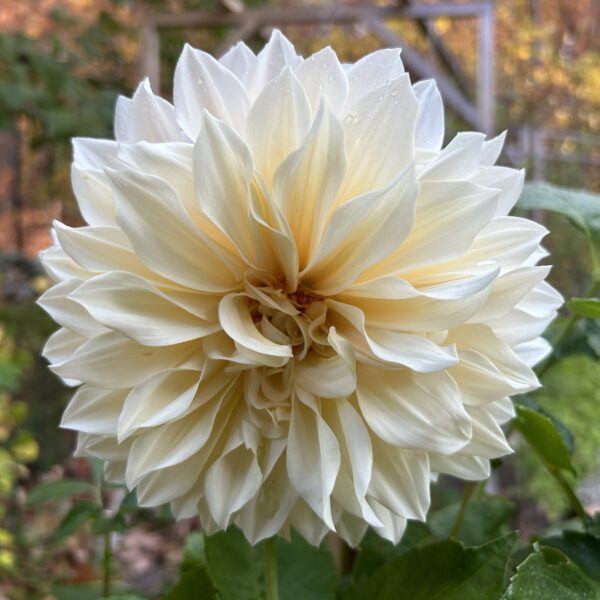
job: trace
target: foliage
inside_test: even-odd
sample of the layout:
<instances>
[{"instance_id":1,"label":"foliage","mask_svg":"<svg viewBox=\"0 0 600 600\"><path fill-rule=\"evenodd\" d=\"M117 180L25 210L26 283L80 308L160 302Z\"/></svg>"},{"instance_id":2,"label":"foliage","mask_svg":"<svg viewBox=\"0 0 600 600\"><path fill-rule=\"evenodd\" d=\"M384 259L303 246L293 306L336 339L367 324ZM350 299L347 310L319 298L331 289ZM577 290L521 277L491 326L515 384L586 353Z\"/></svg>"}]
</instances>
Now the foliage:
<instances>
[{"instance_id":1,"label":"foliage","mask_svg":"<svg viewBox=\"0 0 600 600\"><path fill-rule=\"evenodd\" d=\"M14 538L11 532L1 526L18 479L27 477L28 471L26 465L35 461L38 455L38 445L32 434L21 427L27 418L28 408L24 402L12 400L10 393L17 390L24 371L28 364L28 356L15 350L12 340L0 329L0 574L13 571L16 565L14 550Z\"/></svg>"}]
</instances>

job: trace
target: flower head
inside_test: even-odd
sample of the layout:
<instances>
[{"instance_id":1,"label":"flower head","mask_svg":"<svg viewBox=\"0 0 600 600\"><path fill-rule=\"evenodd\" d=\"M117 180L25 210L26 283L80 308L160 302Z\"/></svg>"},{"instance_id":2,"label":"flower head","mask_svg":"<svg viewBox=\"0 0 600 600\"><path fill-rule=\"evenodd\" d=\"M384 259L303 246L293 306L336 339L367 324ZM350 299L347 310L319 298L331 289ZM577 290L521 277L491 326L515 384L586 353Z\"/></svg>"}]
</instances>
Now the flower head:
<instances>
[{"instance_id":1,"label":"flower head","mask_svg":"<svg viewBox=\"0 0 600 600\"><path fill-rule=\"evenodd\" d=\"M490 459L511 452L500 426L514 414L509 397L539 386L531 366L548 352L541 335L562 300L544 280L550 268L535 265L545 254L539 244L547 230L529 220L507 216L520 194L524 173L495 165L504 136L487 141L480 133L461 133L442 149L444 129L442 102L434 81L410 82L396 49L380 50L351 65L342 65L329 47L303 60L277 31L258 56L240 43L219 60L186 45L175 71L174 105L158 97L144 81L131 98L118 99L114 140L75 139L72 184L87 227L71 228L56 222L56 244L42 255L45 268L56 283L39 301L61 326L44 349L53 371L78 389L65 412L62 426L79 431L77 453L105 459L107 477L136 489L141 505L171 504L176 517L197 516L209 533L236 523L251 542L294 528L315 544L331 529L355 545L369 525L389 540L398 541L408 519L423 519L428 509L430 479L440 472L474 480L488 477Z\"/></svg>"}]
</instances>

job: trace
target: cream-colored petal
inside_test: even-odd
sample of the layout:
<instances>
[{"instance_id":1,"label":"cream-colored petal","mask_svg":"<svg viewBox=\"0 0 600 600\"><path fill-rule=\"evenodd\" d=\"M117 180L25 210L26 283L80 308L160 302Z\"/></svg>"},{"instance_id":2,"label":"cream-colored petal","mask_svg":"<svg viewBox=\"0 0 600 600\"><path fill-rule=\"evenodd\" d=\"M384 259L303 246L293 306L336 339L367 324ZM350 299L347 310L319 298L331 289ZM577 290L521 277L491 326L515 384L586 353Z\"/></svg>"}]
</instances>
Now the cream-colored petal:
<instances>
[{"instance_id":1,"label":"cream-colored petal","mask_svg":"<svg viewBox=\"0 0 600 600\"><path fill-rule=\"evenodd\" d=\"M336 520L335 524L337 533L351 548L355 548L359 545L367 530L369 525L360 518L350 513L345 512L341 517Z\"/></svg>"},{"instance_id":2,"label":"cream-colored petal","mask_svg":"<svg viewBox=\"0 0 600 600\"><path fill-rule=\"evenodd\" d=\"M263 269L271 261L271 271L283 277L285 290L292 292L297 289L299 266L299 260L297 248L292 232L279 207L274 203L269 193L261 186L257 185L255 180L252 186L251 193L250 213L256 235L261 235L266 242L256 245L259 252L258 261ZM267 250L270 246L271 253Z\"/></svg>"},{"instance_id":3,"label":"cream-colored petal","mask_svg":"<svg viewBox=\"0 0 600 600\"><path fill-rule=\"evenodd\" d=\"M139 143L119 146L119 155L135 169L143 173L148 173L158 176L163 180L174 190L193 223L200 231L217 244L235 253L234 247L225 236L200 209L197 200L194 182L194 145L189 143L178 143L150 144L142 142Z\"/></svg>"},{"instance_id":4,"label":"cream-colored petal","mask_svg":"<svg viewBox=\"0 0 600 600\"><path fill-rule=\"evenodd\" d=\"M181 132L176 122L174 109L172 105L160 97L153 94L147 78L137 88L131 100L120 97L117 103L115 121L115 136L117 141L132 143L142 141L157 143L164 142L177 141L181 140Z\"/></svg>"},{"instance_id":5,"label":"cream-colored petal","mask_svg":"<svg viewBox=\"0 0 600 600\"><path fill-rule=\"evenodd\" d=\"M395 545L399 543L406 528L407 523L407 519L395 513L382 504L372 499L370 501L373 507L375 513L383 525L374 529L382 538L386 539Z\"/></svg>"},{"instance_id":6,"label":"cream-colored petal","mask_svg":"<svg viewBox=\"0 0 600 600\"><path fill-rule=\"evenodd\" d=\"M539 249L539 244L543 237L549 233L544 226L529 220L517 217L496 217L477 234L464 260L494 261L501 265L503 271L520 266Z\"/></svg>"},{"instance_id":7,"label":"cream-colored petal","mask_svg":"<svg viewBox=\"0 0 600 600\"><path fill-rule=\"evenodd\" d=\"M389 184L413 160L414 154L415 122L417 111L417 101L411 86L409 76L402 75L368 94L350 107L350 111L343 122L348 157L346 177L339 190L337 204L367 192L383 188Z\"/></svg>"},{"instance_id":8,"label":"cream-colored petal","mask_svg":"<svg viewBox=\"0 0 600 600\"><path fill-rule=\"evenodd\" d=\"M56 283L73 280L81 281L87 279L91 274L79 265L58 245L54 245L46 250L40 252L39 257L43 267L50 279Z\"/></svg>"},{"instance_id":9,"label":"cream-colored petal","mask_svg":"<svg viewBox=\"0 0 600 600\"><path fill-rule=\"evenodd\" d=\"M312 508L303 500L299 499L296 504L290 515L289 525L305 539L309 544L319 547L326 535L330 530L329 526L323 522L322 518L314 512Z\"/></svg>"},{"instance_id":10,"label":"cream-colored petal","mask_svg":"<svg viewBox=\"0 0 600 600\"><path fill-rule=\"evenodd\" d=\"M360 354L360 360L385 365L401 365L418 372L431 372L444 370L455 364L458 360L455 349L450 345L446 347L441 347L425 337L393 331L383 328L366 327L364 314L358 307L328 299L327 304L331 310L330 321L336 327L336 331L345 339L351 343L356 352Z\"/></svg>"},{"instance_id":11,"label":"cream-colored petal","mask_svg":"<svg viewBox=\"0 0 600 600\"><path fill-rule=\"evenodd\" d=\"M348 69L347 74L349 82L349 91L347 105L350 107L367 95L388 82L396 79L404 73L404 68L400 57L401 51L393 48L379 50L369 54L358 61Z\"/></svg>"},{"instance_id":12,"label":"cream-colored petal","mask_svg":"<svg viewBox=\"0 0 600 600\"><path fill-rule=\"evenodd\" d=\"M442 98L435 80L425 80L417 82L413 86L413 90L417 99L418 105L418 110L416 119L415 142L417 148L424 149L437 152L441 149L444 137L444 111Z\"/></svg>"},{"instance_id":13,"label":"cream-colored petal","mask_svg":"<svg viewBox=\"0 0 600 600\"><path fill-rule=\"evenodd\" d=\"M177 301L176 297L171 297L144 280L127 273L112 272L92 278L80 286L69 296L83 307L100 323L109 329L117 331L145 346L167 346L200 338L220 330L218 321L207 321L189 311Z\"/></svg>"},{"instance_id":14,"label":"cream-colored petal","mask_svg":"<svg viewBox=\"0 0 600 600\"><path fill-rule=\"evenodd\" d=\"M285 528L285 524L298 499L298 495L288 480L285 456L281 456L278 460L271 472L264 481L257 495L239 511L236 522L250 543L255 544L262 540L277 534Z\"/></svg>"},{"instance_id":15,"label":"cream-colored petal","mask_svg":"<svg viewBox=\"0 0 600 600\"><path fill-rule=\"evenodd\" d=\"M121 485L125 485L125 479L126 461L104 461L104 468L103 472L105 481Z\"/></svg>"},{"instance_id":16,"label":"cream-colored petal","mask_svg":"<svg viewBox=\"0 0 600 600\"><path fill-rule=\"evenodd\" d=\"M70 298L70 294L78 288L81 282L77 280L69 280L56 285L44 292L37 302L58 324L86 338L101 334L107 330L100 324L82 307Z\"/></svg>"},{"instance_id":17,"label":"cream-colored petal","mask_svg":"<svg viewBox=\"0 0 600 600\"><path fill-rule=\"evenodd\" d=\"M89 225L104 226L116 226L116 217L113 193L108 177L99 169L85 169L74 162L71 169L71 182L78 206L84 219Z\"/></svg>"},{"instance_id":18,"label":"cream-colored petal","mask_svg":"<svg viewBox=\"0 0 600 600\"><path fill-rule=\"evenodd\" d=\"M346 100L349 88L348 79L335 53L329 46L307 58L298 67L295 72L304 90L314 112L317 111L321 98L325 98L335 114L339 114Z\"/></svg>"},{"instance_id":19,"label":"cream-colored petal","mask_svg":"<svg viewBox=\"0 0 600 600\"><path fill-rule=\"evenodd\" d=\"M73 162L83 169L91 169L102 170L106 168L120 169L126 166L118 154L119 141L92 138L73 138L72 142L73 150Z\"/></svg>"},{"instance_id":20,"label":"cream-colored petal","mask_svg":"<svg viewBox=\"0 0 600 600\"><path fill-rule=\"evenodd\" d=\"M507 395L514 394L531 389L527 383L515 380L505 376L491 360L483 354L474 350L459 349L459 362L448 371L458 384L460 388L463 403L469 405L476 405L483 404L498 400Z\"/></svg>"},{"instance_id":21,"label":"cream-colored petal","mask_svg":"<svg viewBox=\"0 0 600 600\"><path fill-rule=\"evenodd\" d=\"M500 192L496 216L506 216L512 210L520 196L523 188L525 177L525 169L518 170L505 167L493 166L486 166L480 168L476 175L471 179L474 183L478 183L487 187L499 189Z\"/></svg>"},{"instance_id":22,"label":"cream-colored petal","mask_svg":"<svg viewBox=\"0 0 600 600\"><path fill-rule=\"evenodd\" d=\"M497 204L498 191L466 182L422 182L418 199L415 222L411 233L394 253L369 269L363 276L362 280L367 281L398 273L410 273L427 265L447 262L462 255L469 250L475 238L493 218Z\"/></svg>"},{"instance_id":23,"label":"cream-colored petal","mask_svg":"<svg viewBox=\"0 0 600 600\"><path fill-rule=\"evenodd\" d=\"M526 365L512 349L504 342L486 325L467 325L450 332L449 341L454 342L462 350L473 351L488 359L511 387L516 391L523 393L536 389L540 384L535 374L530 367ZM488 376L493 375L488 371Z\"/></svg>"},{"instance_id":24,"label":"cream-colored petal","mask_svg":"<svg viewBox=\"0 0 600 600\"><path fill-rule=\"evenodd\" d=\"M203 119L203 125L194 149L194 183L198 205L202 211L227 237L249 264L255 264L256 252L254 245L256 239L253 235L252 224L249 217L250 184L253 168L252 159L245 143L235 132L224 123L217 120L206 112Z\"/></svg>"},{"instance_id":25,"label":"cream-colored petal","mask_svg":"<svg viewBox=\"0 0 600 600\"><path fill-rule=\"evenodd\" d=\"M455 477L469 481L476 481L485 480L489 478L491 472L489 459L460 453L452 456L441 455L432 453L430 456L430 463L432 472L448 474Z\"/></svg>"},{"instance_id":26,"label":"cream-colored petal","mask_svg":"<svg viewBox=\"0 0 600 600\"><path fill-rule=\"evenodd\" d=\"M292 69L298 66L302 60L297 54L293 46L281 32L275 29L267 43L242 77L243 82L251 99L254 100L266 86L282 72L287 67Z\"/></svg>"},{"instance_id":27,"label":"cream-colored petal","mask_svg":"<svg viewBox=\"0 0 600 600\"><path fill-rule=\"evenodd\" d=\"M532 340L521 343L513 347L514 352L529 366L532 367L540 363L552 353L552 345L544 338L539 337Z\"/></svg>"},{"instance_id":28,"label":"cream-colored petal","mask_svg":"<svg viewBox=\"0 0 600 600\"><path fill-rule=\"evenodd\" d=\"M151 271L136 255L129 240L119 228L115 227L93 226L76 228L72 228L55 220L54 226L59 242L68 255L82 267L91 273L102 273L108 271L124 271L132 273L150 281L159 282L165 282L164 278Z\"/></svg>"},{"instance_id":29,"label":"cream-colored petal","mask_svg":"<svg viewBox=\"0 0 600 600\"><path fill-rule=\"evenodd\" d=\"M184 419L179 419L151 429L135 438L131 447L127 470L127 482L129 487L133 487L145 476L152 472L182 463L199 451L208 443L211 451L214 446L214 441L219 438L215 431L223 430L223 422L227 422L231 414L231 404L236 387L233 383L223 392L216 395ZM204 456L202 460L198 458L198 471L202 469L208 456ZM209 441L212 436L213 444Z\"/></svg>"},{"instance_id":30,"label":"cream-colored petal","mask_svg":"<svg viewBox=\"0 0 600 600\"><path fill-rule=\"evenodd\" d=\"M176 118L182 129L192 141L196 140L202 126L202 116L204 109L240 132L244 131L245 119L250 103L244 87L238 78L208 53L194 49L186 44L176 66L174 80L173 94Z\"/></svg>"},{"instance_id":31,"label":"cream-colored petal","mask_svg":"<svg viewBox=\"0 0 600 600\"><path fill-rule=\"evenodd\" d=\"M292 356L291 346L273 342L260 333L253 321L250 311L250 299L244 294L229 294L223 298L219 306L219 320L223 329L237 344L253 353L264 357L265 364L273 366L283 366Z\"/></svg>"},{"instance_id":32,"label":"cream-colored petal","mask_svg":"<svg viewBox=\"0 0 600 600\"><path fill-rule=\"evenodd\" d=\"M373 470L367 498L378 518L384 522L384 516L377 506L376 501L400 517L424 520L430 503L429 477L430 473L428 456L426 452L409 450L393 447L376 438L372 438L373 452Z\"/></svg>"},{"instance_id":33,"label":"cream-colored petal","mask_svg":"<svg viewBox=\"0 0 600 600\"><path fill-rule=\"evenodd\" d=\"M115 332L107 332L87 341L66 361L50 367L53 372L62 377L78 379L95 386L110 388L134 387L158 371L171 368L193 351L195 343L191 342L163 348L143 346Z\"/></svg>"},{"instance_id":34,"label":"cream-colored petal","mask_svg":"<svg viewBox=\"0 0 600 600\"><path fill-rule=\"evenodd\" d=\"M190 143L178 142L155 144L144 142L140 142L133 144L119 144L118 155L133 168L142 173L149 173L164 180L172 189L176 191L181 201L188 210L196 206L193 182L193 165L192 158L194 146Z\"/></svg>"},{"instance_id":35,"label":"cream-colored petal","mask_svg":"<svg viewBox=\"0 0 600 600\"><path fill-rule=\"evenodd\" d=\"M73 455L77 457L92 456L105 461L113 461L122 462L127 460L129 450L131 445L129 441L119 444L114 436L100 436L93 434L89 434L80 432L77 437L77 445Z\"/></svg>"},{"instance_id":36,"label":"cream-colored petal","mask_svg":"<svg viewBox=\"0 0 600 600\"><path fill-rule=\"evenodd\" d=\"M531 291L510 311L502 317L490 321L486 324L491 327L496 335L506 343L512 346L534 339L542 334L550 322L556 315L557 309L563 304L564 300L556 290L546 282L542 282Z\"/></svg>"},{"instance_id":37,"label":"cream-colored petal","mask_svg":"<svg viewBox=\"0 0 600 600\"><path fill-rule=\"evenodd\" d=\"M512 270L500 276L491 287L489 296L478 312L469 321L475 323L483 322L502 317L518 304L521 300L544 280L550 271L551 266L536 266L534 267L523 267Z\"/></svg>"},{"instance_id":38,"label":"cream-colored petal","mask_svg":"<svg viewBox=\"0 0 600 600\"><path fill-rule=\"evenodd\" d=\"M342 295L338 296L340 300L346 303L351 303L364 312L366 326L401 332L425 332L444 331L465 323L484 303L489 291L485 289L467 298L447 300L441 300L424 297L411 298L399 301L386 299L380 300L373 298L347 298Z\"/></svg>"},{"instance_id":39,"label":"cream-colored petal","mask_svg":"<svg viewBox=\"0 0 600 600\"><path fill-rule=\"evenodd\" d=\"M191 370L179 369L168 369L153 376L131 390L124 401L118 423L117 431L119 441L124 440L139 429L159 426L179 418L188 410L195 398L201 378L200 372Z\"/></svg>"},{"instance_id":40,"label":"cream-colored petal","mask_svg":"<svg viewBox=\"0 0 600 600\"><path fill-rule=\"evenodd\" d=\"M287 156L301 145L310 128L311 122L311 109L303 88L291 69L286 68L265 87L252 106L247 118L247 140L256 168L269 188L274 174L278 166L285 160Z\"/></svg>"},{"instance_id":41,"label":"cream-colored petal","mask_svg":"<svg viewBox=\"0 0 600 600\"><path fill-rule=\"evenodd\" d=\"M504 425L516 416L516 411L511 398L507 397L490 403L486 406L486 410L499 425Z\"/></svg>"},{"instance_id":42,"label":"cream-colored petal","mask_svg":"<svg viewBox=\"0 0 600 600\"><path fill-rule=\"evenodd\" d=\"M483 143L481 161L481 165L491 166L495 164L500 156L505 143L507 131L506 130L497 136Z\"/></svg>"},{"instance_id":43,"label":"cream-colored petal","mask_svg":"<svg viewBox=\"0 0 600 600\"><path fill-rule=\"evenodd\" d=\"M370 192L349 201L337 208L332 216L319 247L301 277L302 284L324 295L333 295L342 291L351 286L365 270L385 258L401 245L413 226L418 185L414 170L411 164L388 188L380 192Z\"/></svg>"},{"instance_id":44,"label":"cream-colored petal","mask_svg":"<svg viewBox=\"0 0 600 600\"><path fill-rule=\"evenodd\" d=\"M49 337L45 344L41 355L51 364L66 361L86 340L86 338L71 331L65 327L61 327Z\"/></svg>"},{"instance_id":45,"label":"cream-colored petal","mask_svg":"<svg viewBox=\"0 0 600 600\"><path fill-rule=\"evenodd\" d=\"M275 174L273 184L273 200L280 208L289 225L297 246L301 270L305 266L319 243L325 220L333 202L345 170L345 155L343 151L343 135L342 128L326 102L322 102L312 127L303 146L288 157Z\"/></svg>"},{"instance_id":46,"label":"cream-colored petal","mask_svg":"<svg viewBox=\"0 0 600 600\"><path fill-rule=\"evenodd\" d=\"M66 408L61 421L61 427L91 434L100 435L114 436L119 418L128 390L118 389L107 389L85 385L78 389Z\"/></svg>"},{"instance_id":47,"label":"cream-colored petal","mask_svg":"<svg viewBox=\"0 0 600 600\"><path fill-rule=\"evenodd\" d=\"M481 163L482 151L485 135L481 133L471 132L460 132L453 139L424 170L421 174L422 181L457 181L466 180L475 175Z\"/></svg>"},{"instance_id":48,"label":"cream-colored petal","mask_svg":"<svg viewBox=\"0 0 600 600\"><path fill-rule=\"evenodd\" d=\"M367 501L366 496L371 478L373 459L373 455L370 437L363 419L348 400L340 399L323 407L327 421L339 442L341 455L341 464L333 494L336 501L343 508L353 514L359 516L372 526L377 527L382 525Z\"/></svg>"},{"instance_id":49,"label":"cream-colored petal","mask_svg":"<svg viewBox=\"0 0 600 600\"><path fill-rule=\"evenodd\" d=\"M349 396L354 392L356 385L356 374L342 358L336 355L326 358L311 352L303 361L295 361L294 368L294 383L314 396L325 398L341 398Z\"/></svg>"},{"instance_id":50,"label":"cream-colored petal","mask_svg":"<svg viewBox=\"0 0 600 600\"><path fill-rule=\"evenodd\" d=\"M243 42L239 42L225 53L219 60L219 62L237 76L241 80L244 76L255 63L256 61L256 56L252 50Z\"/></svg>"},{"instance_id":51,"label":"cream-colored petal","mask_svg":"<svg viewBox=\"0 0 600 600\"><path fill-rule=\"evenodd\" d=\"M219 526L224 529L229 525L232 515L244 507L259 490L262 482L262 474L257 461L255 452L250 448L240 445L219 457L207 471L205 485L205 497L212 517Z\"/></svg>"},{"instance_id":52,"label":"cream-colored petal","mask_svg":"<svg viewBox=\"0 0 600 600\"><path fill-rule=\"evenodd\" d=\"M292 412L288 437L287 460L288 475L292 484L299 494L330 529L334 529L330 498L340 465L340 451L337 439L331 429L319 413L317 402L313 397L299 389L292 401Z\"/></svg>"},{"instance_id":53,"label":"cream-colored petal","mask_svg":"<svg viewBox=\"0 0 600 600\"><path fill-rule=\"evenodd\" d=\"M495 417L495 410L484 406L470 406L466 407L472 421L473 427L473 433L472 438L468 445L463 449L463 453L480 458L489 459L498 458L514 452L507 442L504 433L500 427Z\"/></svg>"},{"instance_id":54,"label":"cream-colored petal","mask_svg":"<svg viewBox=\"0 0 600 600\"><path fill-rule=\"evenodd\" d=\"M136 486L136 497L139 506L156 507L182 497L186 497L197 483L199 467L196 455L192 455L190 458L176 465L152 472L142 478ZM196 516L196 510L192 516Z\"/></svg>"},{"instance_id":55,"label":"cream-colored petal","mask_svg":"<svg viewBox=\"0 0 600 600\"><path fill-rule=\"evenodd\" d=\"M178 367L159 372L131 390L124 403L117 430L119 439L123 440L135 433L138 429L156 427L181 418L213 398L231 384L236 377L221 370L213 373L209 368L204 368L201 372L195 369Z\"/></svg>"},{"instance_id":56,"label":"cream-colored petal","mask_svg":"<svg viewBox=\"0 0 600 600\"><path fill-rule=\"evenodd\" d=\"M149 175L143 176L133 173L111 172L110 176L116 193L118 222L131 242L136 254L154 271L176 282L194 289L210 292L220 292L234 288L237 282L232 269L237 260L223 248L208 240L193 224L172 189L162 180Z\"/></svg>"},{"instance_id":57,"label":"cream-colored petal","mask_svg":"<svg viewBox=\"0 0 600 600\"><path fill-rule=\"evenodd\" d=\"M357 397L362 414L372 431L383 440L389 444L405 448L422 449L443 454L452 454L457 452L469 442L471 435L471 424L470 419L462 404L460 390L455 381L447 373L411 374L410 372L385 370L359 364L358 370Z\"/></svg>"}]
</instances>

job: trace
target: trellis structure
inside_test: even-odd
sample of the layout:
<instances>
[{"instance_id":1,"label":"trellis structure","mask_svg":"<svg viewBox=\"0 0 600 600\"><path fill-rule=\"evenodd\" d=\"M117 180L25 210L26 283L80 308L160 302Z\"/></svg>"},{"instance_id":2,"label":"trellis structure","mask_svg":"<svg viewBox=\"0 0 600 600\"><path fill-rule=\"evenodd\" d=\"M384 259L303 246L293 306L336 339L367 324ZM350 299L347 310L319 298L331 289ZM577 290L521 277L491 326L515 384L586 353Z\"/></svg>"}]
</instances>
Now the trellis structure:
<instances>
[{"instance_id":1,"label":"trellis structure","mask_svg":"<svg viewBox=\"0 0 600 600\"><path fill-rule=\"evenodd\" d=\"M494 56L495 14L492 2L482 1L470 3L455 3L423 4L404 2L396 6L354 5L307 6L302 7L266 6L259 8L225 12L188 12L173 14L146 14L142 31L141 69L144 76L148 76L154 89L158 89L160 68L160 33L165 30L199 28L232 27L231 33L222 45L223 50L238 41L245 40L269 27L297 25L360 24L378 38L384 46L402 47L402 58L407 68L419 79L435 78L447 106L471 126L476 129L490 134L494 133L495 96L494 91ZM475 19L477 23L477 73L474 102L469 98L471 83L463 71L457 58L442 41L436 30L433 20L442 17L457 19ZM400 18L415 20L429 40L443 68L439 67L405 42L400 35L388 27L387 20Z\"/></svg>"}]
</instances>

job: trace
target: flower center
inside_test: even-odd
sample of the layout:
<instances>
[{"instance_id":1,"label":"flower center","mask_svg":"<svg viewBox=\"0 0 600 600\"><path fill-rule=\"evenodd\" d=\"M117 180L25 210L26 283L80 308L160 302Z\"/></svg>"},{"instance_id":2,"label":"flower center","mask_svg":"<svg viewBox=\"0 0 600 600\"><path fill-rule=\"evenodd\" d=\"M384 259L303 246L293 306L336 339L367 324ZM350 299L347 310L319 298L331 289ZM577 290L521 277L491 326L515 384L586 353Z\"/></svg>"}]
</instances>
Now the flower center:
<instances>
[{"instance_id":1,"label":"flower center","mask_svg":"<svg viewBox=\"0 0 600 600\"><path fill-rule=\"evenodd\" d=\"M329 325L326 320L327 306L324 297L300 285L292 292L287 292L281 281L266 281L262 279L246 280L245 291L251 299L249 307L253 322L262 335L277 344L290 345L296 360L303 360L311 350L323 356L330 356L333 351L327 340Z\"/></svg>"},{"instance_id":2,"label":"flower center","mask_svg":"<svg viewBox=\"0 0 600 600\"><path fill-rule=\"evenodd\" d=\"M315 302L322 302L325 298L310 290L303 288L300 284L295 291L286 295L293 305L303 312L311 306Z\"/></svg>"}]
</instances>

